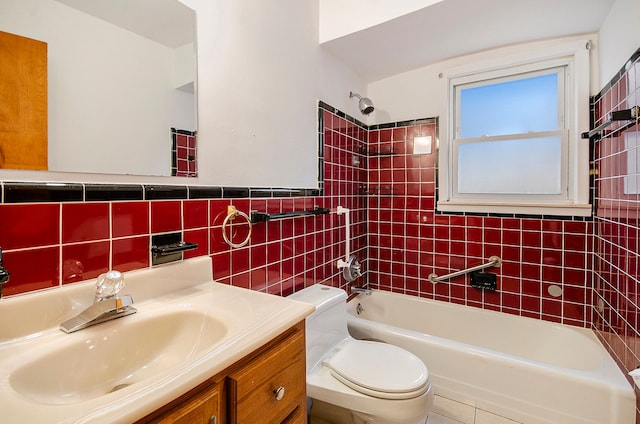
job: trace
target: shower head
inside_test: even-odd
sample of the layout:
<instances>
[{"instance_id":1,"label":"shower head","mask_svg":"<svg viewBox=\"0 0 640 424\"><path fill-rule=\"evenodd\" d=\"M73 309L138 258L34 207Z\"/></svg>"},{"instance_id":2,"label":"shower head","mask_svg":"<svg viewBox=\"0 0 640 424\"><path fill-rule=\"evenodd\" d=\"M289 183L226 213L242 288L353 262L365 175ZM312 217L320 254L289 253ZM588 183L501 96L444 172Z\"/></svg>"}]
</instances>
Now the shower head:
<instances>
[{"instance_id":1,"label":"shower head","mask_svg":"<svg viewBox=\"0 0 640 424\"><path fill-rule=\"evenodd\" d=\"M356 93L350 92L349 98L356 97L359 99L359 108L362 114L367 115L374 111L374 107L373 103L370 98L363 97Z\"/></svg>"}]
</instances>

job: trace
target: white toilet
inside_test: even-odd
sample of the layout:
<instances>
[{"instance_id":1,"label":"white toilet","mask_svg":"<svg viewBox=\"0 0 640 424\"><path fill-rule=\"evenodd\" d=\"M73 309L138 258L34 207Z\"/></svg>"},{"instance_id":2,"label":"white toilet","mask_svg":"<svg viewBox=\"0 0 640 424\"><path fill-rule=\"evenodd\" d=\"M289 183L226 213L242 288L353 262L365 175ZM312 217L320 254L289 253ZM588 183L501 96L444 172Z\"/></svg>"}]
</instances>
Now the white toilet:
<instances>
[{"instance_id":1,"label":"white toilet","mask_svg":"<svg viewBox=\"0 0 640 424\"><path fill-rule=\"evenodd\" d=\"M311 412L312 422L347 423L372 423L417 424L423 422L431 409L434 396L426 366L418 357L399 347L378 342L355 340L348 333L347 327L346 294L344 290L317 284L290 295L289 298L314 304L316 311L306 318L307 394L312 400Z\"/></svg>"}]
</instances>

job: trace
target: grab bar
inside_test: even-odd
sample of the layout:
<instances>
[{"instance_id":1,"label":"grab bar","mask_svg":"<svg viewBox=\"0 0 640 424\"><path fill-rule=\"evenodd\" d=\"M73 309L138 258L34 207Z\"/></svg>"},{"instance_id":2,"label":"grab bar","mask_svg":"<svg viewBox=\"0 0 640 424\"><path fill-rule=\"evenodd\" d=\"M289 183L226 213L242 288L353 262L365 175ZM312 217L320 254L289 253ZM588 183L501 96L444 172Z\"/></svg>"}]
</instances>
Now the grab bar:
<instances>
[{"instance_id":1,"label":"grab bar","mask_svg":"<svg viewBox=\"0 0 640 424\"><path fill-rule=\"evenodd\" d=\"M316 216L320 215L329 214L330 210L327 208L323 208L316 206L315 208L310 210L287 212L271 214L255 211L251 211L250 215L250 219L252 223L266 222L271 220L289 218L303 216Z\"/></svg>"},{"instance_id":2,"label":"grab bar","mask_svg":"<svg viewBox=\"0 0 640 424\"><path fill-rule=\"evenodd\" d=\"M600 139L602 135L602 131L614 122L617 121L630 121L627 123L640 119L640 106L636 106L629 109L622 110L618 111L612 111L609 116L609 119L597 127L593 129L588 132L583 132L581 135L582 139L588 139L595 136Z\"/></svg>"},{"instance_id":3,"label":"grab bar","mask_svg":"<svg viewBox=\"0 0 640 424\"><path fill-rule=\"evenodd\" d=\"M351 265L349 264L350 258L350 209L341 206L337 206L336 213L338 215L345 214L345 260L338 259L337 264L338 269L347 268Z\"/></svg>"},{"instance_id":4,"label":"grab bar","mask_svg":"<svg viewBox=\"0 0 640 424\"><path fill-rule=\"evenodd\" d=\"M433 273L428 276L428 280L433 283L437 283L446 280L454 278L458 276L492 267L500 267L502 262L501 258L497 256L491 256L488 263L482 264L462 270L458 271L448 274L439 277L437 274Z\"/></svg>"}]
</instances>

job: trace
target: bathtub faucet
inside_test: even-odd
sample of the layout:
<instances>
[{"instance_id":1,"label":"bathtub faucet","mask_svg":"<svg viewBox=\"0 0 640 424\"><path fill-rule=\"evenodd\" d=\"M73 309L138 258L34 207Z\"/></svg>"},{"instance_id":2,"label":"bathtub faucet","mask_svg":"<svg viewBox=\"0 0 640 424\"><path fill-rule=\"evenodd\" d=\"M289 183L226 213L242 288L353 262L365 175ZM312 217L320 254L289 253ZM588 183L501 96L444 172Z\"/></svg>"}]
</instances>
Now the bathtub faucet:
<instances>
[{"instance_id":1,"label":"bathtub faucet","mask_svg":"<svg viewBox=\"0 0 640 424\"><path fill-rule=\"evenodd\" d=\"M371 295L373 290L362 287L356 286L351 286L350 290L351 290L352 293L363 293L366 295Z\"/></svg>"},{"instance_id":2,"label":"bathtub faucet","mask_svg":"<svg viewBox=\"0 0 640 424\"><path fill-rule=\"evenodd\" d=\"M2 250L0 247L0 299L2 296L2 285L3 285L9 281L10 275L9 271L4 268L3 269L2 256Z\"/></svg>"}]
</instances>

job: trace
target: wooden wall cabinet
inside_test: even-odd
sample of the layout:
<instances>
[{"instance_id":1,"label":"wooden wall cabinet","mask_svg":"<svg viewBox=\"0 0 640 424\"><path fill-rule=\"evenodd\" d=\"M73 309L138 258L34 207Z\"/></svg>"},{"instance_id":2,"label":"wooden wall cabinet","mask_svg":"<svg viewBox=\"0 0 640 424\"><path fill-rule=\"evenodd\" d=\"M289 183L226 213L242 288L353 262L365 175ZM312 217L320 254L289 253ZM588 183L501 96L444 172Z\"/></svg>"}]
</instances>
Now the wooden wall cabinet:
<instances>
[{"instance_id":1,"label":"wooden wall cabinet","mask_svg":"<svg viewBox=\"0 0 640 424\"><path fill-rule=\"evenodd\" d=\"M138 422L138 423L187 424L245 424L249 423L272 424L303 424L307 422L306 411L306 364L304 322L303 320L273 340L199 386Z\"/></svg>"},{"instance_id":2,"label":"wooden wall cabinet","mask_svg":"<svg viewBox=\"0 0 640 424\"><path fill-rule=\"evenodd\" d=\"M17 169L48 170L48 102L47 43L5 32L0 32L0 168Z\"/></svg>"}]
</instances>

